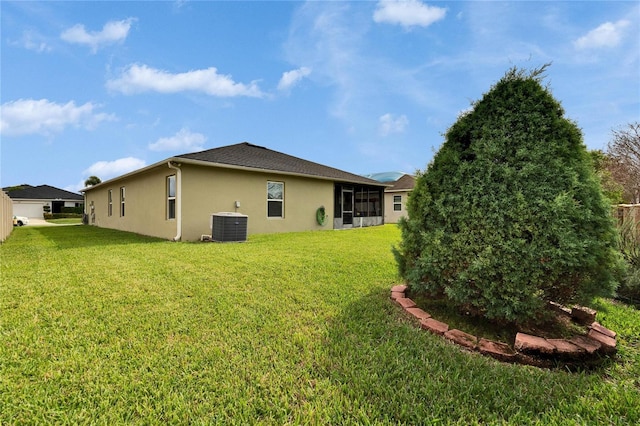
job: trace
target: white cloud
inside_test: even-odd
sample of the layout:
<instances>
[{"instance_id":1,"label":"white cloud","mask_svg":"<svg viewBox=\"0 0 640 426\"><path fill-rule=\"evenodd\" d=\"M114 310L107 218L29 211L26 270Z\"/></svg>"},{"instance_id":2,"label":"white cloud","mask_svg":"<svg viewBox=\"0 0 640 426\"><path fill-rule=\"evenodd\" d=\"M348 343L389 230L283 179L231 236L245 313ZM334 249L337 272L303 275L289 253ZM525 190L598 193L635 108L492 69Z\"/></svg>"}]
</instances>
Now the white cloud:
<instances>
[{"instance_id":1,"label":"white cloud","mask_svg":"<svg viewBox=\"0 0 640 426\"><path fill-rule=\"evenodd\" d=\"M401 115L396 117L392 114L388 113L379 117L379 132L381 136L386 136L392 133L400 133L404 132L409 123L409 121L405 115Z\"/></svg>"},{"instance_id":2,"label":"white cloud","mask_svg":"<svg viewBox=\"0 0 640 426\"><path fill-rule=\"evenodd\" d=\"M278 87L279 90L287 90L294 86L305 77L311 73L311 69L307 67L302 67L297 69L285 72L283 74L279 82Z\"/></svg>"},{"instance_id":3,"label":"white cloud","mask_svg":"<svg viewBox=\"0 0 640 426\"><path fill-rule=\"evenodd\" d=\"M152 68L145 65L133 64L126 69L119 78L107 81L107 88L125 94L131 94L152 91L162 93L176 93L186 91L193 91L202 92L212 96L227 97L243 96L254 97L263 97L262 93L254 81L248 85L234 82L230 76L218 74L216 68L212 67L200 70L194 70L183 73L172 74L165 71Z\"/></svg>"},{"instance_id":4,"label":"white cloud","mask_svg":"<svg viewBox=\"0 0 640 426\"><path fill-rule=\"evenodd\" d=\"M9 44L13 46L17 46L40 53L47 52L51 52L52 48L46 41L44 37L36 32L31 30L23 31L22 37L18 40L14 41L9 40Z\"/></svg>"},{"instance_id":5,"label":"white cloud","mask_svg":"<svg viewBox=\"0 0 640 426\"><path fill-rule=\"evenodd\" d=\"M62 188L63 189L67 191L79 193L78 192L85 188L84 181L85 180L82 180L77 183L73 185L68 185Z\"/></svg>"},{"instance_id":6,"label":"white cloud","mask_svg":"<svg viewBox=\"0 0 640 426\"><path fill-rule=\"evenodd\" d=\"M194 151L202 150L207 139L203 134L190 132L188 128L183 128L173 136L159 139L155 142L148 145L149 149L153 151L175 151L179 150Z\"/></svg>"},{"instance_id":7,"label":"white cloud","mask_svg":"<svg viewBox=\"0 0 640 426\"><path fill-rule=\"evenodd\" d=\"M188 0L175 0L173 3L173 8L177 10L181 9L182 8L187 4Z\"/></svg>"},{"instance_id":8,"label":"white cloud","mask_svg":"<svg viewBox=\"0 0 640 426\"><path fill-rule=\"evenodd\" d=\"M630 24L630 21L622 19L615 23L607 22L590 31L585 35L574 41L574 46L578 49L586 49L610 47L615 47L621 42L625 28Z\"/></svg>"},{"instance_id":9,"label":"white cloud","mask_svg":"<svg viewBox=\"0 0 640 426\"><path fill-rule=\"evenodd\" d=\"M124 20L107 22L103 27L102 31L98 31L87 32L84 25L78 24L62 32L60 37L66 42L90 46L93 53L103 46L116 43L123 42L127 37L132 24L137 19L133 18L129 18Z\"/></svg>"},{"instance_id":10,"label":"white cloud","mask_svg":"<svg viewBox=\"0 0 640 426\"><path fill-rule=\"evenodd\" d=\"M38 134L46 135L62 131L66 126L82 127L91 130L100 122L115 120L115 115L94 112L100 106L90 102L77 106L74 101L70 101L65 104L58 104L45 99L36 100L32 99L19 99L21 100L7 102L0 107L0 135L15 135Z\"/></svg>"},{"instance_id":11,"label":"white cloud","mask_svg":"<svg viewBox=\"0 0 640 426\"><path fill-rule=\"evenodd\" d=\"M91 176L97 176L103 181L141 168L147 165L145 161L134 157L128 157L110 161L100 161L93 164L90 167L83 171L83 175L88 177Z\"/></svg>"},{"instance_id":12,"label":"white cloud","mask_svg":"<svg viewBox=\"0 0 640 426\"><path fill-rule=\"evenodd\" d=\"M426 27L444 18L446 14L446 9L425 4L418 0L381 0L378 4L373 16L375 22L380 23L399 24L406 28L413 26L419 26Z\"/></svg>"}]
</instances>

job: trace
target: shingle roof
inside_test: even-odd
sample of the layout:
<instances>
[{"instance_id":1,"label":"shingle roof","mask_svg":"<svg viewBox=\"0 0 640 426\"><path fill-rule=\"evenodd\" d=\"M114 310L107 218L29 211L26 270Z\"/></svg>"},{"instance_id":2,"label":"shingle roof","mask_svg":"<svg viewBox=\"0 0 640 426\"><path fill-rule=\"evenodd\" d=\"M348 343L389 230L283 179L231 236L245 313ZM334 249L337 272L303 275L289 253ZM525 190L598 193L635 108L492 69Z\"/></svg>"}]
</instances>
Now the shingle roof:
<instances>
[{"instance_id":1,"label":"shingle roof","mask_svg":"<svg viewBox=\"0 0 640 426\"><path fill-rule=\"evenodd\" d=\"M358 175L302 159L245 142L241 143L178 156L174 157L213 163L269 171L290 173L331 179L339 181L381 186L380 182Z\"/></svg>"},{"instance_id":2,"label":"shingle roof","mask_svg":"<svg viewBox=\"0 0 640 426\"><path fill-rule=\"evenodd\" d=\"M412 190L415 185L415 178L411 175L405 174L394 182L392 187L386 189L387 192L396 191L405 191Z\"/></svg>"},{"instance_id":3,"label":"shingle roof","mask_svg":"<svg viewBox=\"0 0 640 426\"><path fill-rule=\"evenodd\" d=\"M76 200L81 201L84 199L82 195L47 185L40 185L35 187L31 186L26 186L21 189L17 189L9 191L7 193L11 199L32 199L53 200L57 199L66 200Z\"/></svg>"}]
</instances>

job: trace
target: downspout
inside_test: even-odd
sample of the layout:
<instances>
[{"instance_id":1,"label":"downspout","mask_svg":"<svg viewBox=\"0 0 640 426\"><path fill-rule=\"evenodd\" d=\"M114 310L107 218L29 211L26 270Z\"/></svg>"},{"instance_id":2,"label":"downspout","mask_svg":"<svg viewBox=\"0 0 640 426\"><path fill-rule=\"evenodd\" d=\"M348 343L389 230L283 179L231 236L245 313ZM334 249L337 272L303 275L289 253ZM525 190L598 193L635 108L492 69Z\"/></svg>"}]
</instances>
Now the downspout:
<instances>
[{"instance_id":1,"label":"downspout","mask_svg":"<svg viewBox=\"0 0 640 426\"><path fill-rule=\"evenodd\" d=\"M181 185L181 170L178 163L175 167L170 160L168 163L168 167L172 169L176 170L176 225L177 231L176 235L173 239L173 241L178 241L181 239L182 229L182 218Z\"/></svg>"}]
</instances>

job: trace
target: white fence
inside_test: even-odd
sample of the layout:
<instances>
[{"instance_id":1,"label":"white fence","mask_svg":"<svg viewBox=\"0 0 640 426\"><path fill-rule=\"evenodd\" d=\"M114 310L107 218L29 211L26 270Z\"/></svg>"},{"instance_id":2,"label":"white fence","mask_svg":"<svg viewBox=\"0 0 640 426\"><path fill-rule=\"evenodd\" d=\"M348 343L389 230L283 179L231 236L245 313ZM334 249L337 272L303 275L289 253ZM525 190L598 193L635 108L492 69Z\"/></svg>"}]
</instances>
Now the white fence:
<instances>
[{"instance_id":1,"label":"white fence","mask_svg":"<svg viewBox=\"0 0 640 426\"><path fill-rule=\"evenodd\" d=\"M0 199L0 242L4 242L8 237L11 233L13 229L13 206L12 201L9 197L4 191L0 191L1 192Z\"/></svg>"}]
</instances>

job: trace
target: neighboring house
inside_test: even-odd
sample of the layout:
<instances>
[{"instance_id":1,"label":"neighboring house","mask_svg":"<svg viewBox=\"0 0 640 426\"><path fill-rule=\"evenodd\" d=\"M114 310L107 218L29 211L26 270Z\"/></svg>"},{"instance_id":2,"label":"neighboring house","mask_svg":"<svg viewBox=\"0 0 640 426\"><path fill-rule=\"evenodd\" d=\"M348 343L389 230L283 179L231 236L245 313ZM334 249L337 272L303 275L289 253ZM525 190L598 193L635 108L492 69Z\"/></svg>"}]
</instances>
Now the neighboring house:
<instances>
[{"instance_id":1,"label":"neighboring house","mask_svg":"<svg viewBox=\"0 0 640 426\"><path fill-rule=\"evenodd\" d=\"M401 172L384 172L367 175L369 178L391 185L385 188L384 199L384 203L385 207L384 212L384 219L385 223L397 223L401 217L407 216L406 209L406 203L410 193L413 189L415 185L415 176Z\"/></svg>"},{"instance_id":2,"label":"neighboring house","mask_svg":"<svg viewBox=\"0 0 640 426\"><path fill-rule=\"evenodd\" d=\"M45 208L51 213L62 213L64 207L83 207L84 199L82 195L47 185L32 186L25 184L18 186L5 188L3 189L11 199L13 204L13 214L16 216L24 216L30 218L36 218L43 219Z\"/></svg>"},{"instance_id":3,"label":"neighboring house","mask_svg":"<svg viewBox=\"0 0 640 426\"><path fill-rule=\"evenodd\" d=\"M401 217L407 217L406 206L408 198L415 185L415 177L405 173L404 175L394 182L393 181L393 186L385 189L385 222L390 223L397 223Z\"/></svg>"},{"instance_id":4,"label":"neighboring house","mask_svg":"<svg viewBox=\"0 0 640 426\"><path fill-rule=\"evenodd\" d=\"M212 233L212 214L230 212L247 215L247 234L269 233L329 229L339 229L383 224L384 191L385 185L377 181L244 142L194 153L179 155L85 189L85 210L89 224L168 239L194 241ZM321 207L326 214L326 220L317 217Z\"/></svg>"}]
</instances>

